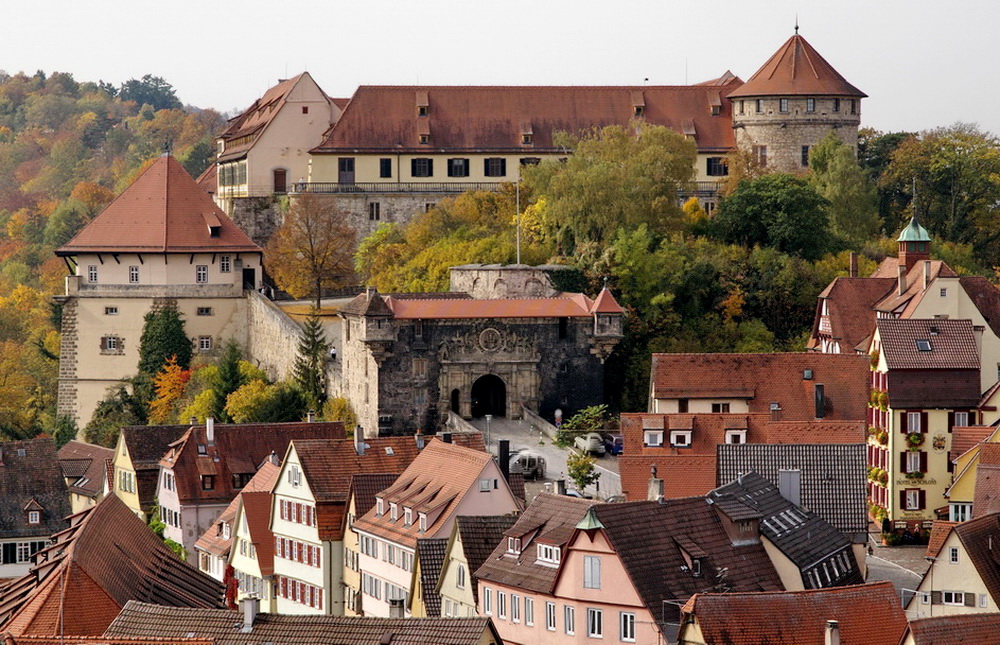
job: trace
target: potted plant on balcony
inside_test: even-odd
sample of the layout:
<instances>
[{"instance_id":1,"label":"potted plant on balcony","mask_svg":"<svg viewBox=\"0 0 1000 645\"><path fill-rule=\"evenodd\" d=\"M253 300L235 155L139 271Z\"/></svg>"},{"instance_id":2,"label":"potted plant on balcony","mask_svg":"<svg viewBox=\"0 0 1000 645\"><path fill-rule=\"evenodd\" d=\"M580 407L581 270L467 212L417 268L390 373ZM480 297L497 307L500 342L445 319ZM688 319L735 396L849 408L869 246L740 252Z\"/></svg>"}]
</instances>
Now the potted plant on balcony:
<instances>
[{"instance_id":1,"label":"potted plant on balcony","mask_svg":"<svg viewBox=\"0 0 1000 645\"><path fill-rule=\"evenodd\" d=\"M877 406L881 411L885 411L888 409L889 401L889 397L887 391L879 391L878 396Z\"/></svg>"},{"instance_id":2,"label":"potted plant on balcony","mask_svg":"<svg viewBox=\"0 0 1000 645\"><path fill-rule=\"evenodd\" d=\"M870 354L870 369L874 372L877 368L879 363L880 353L878 348L872 350Z\"/></svg>"},{"instance_id":3,"label":"potted plant on balcony","mask_svg":"<svg viewBox=\"0 0 1000 645\"><path fill-rule=\"evenodd\" d=\"M887 430L881 430L878 435L878 440L881 445L887 445L889 437Z\"/></svg>"},{"instance_id":4,"label":"potted plant on balcony","mask_svg":"<svg viewBox=\"0 0 1000 645\"><path fill-rule=\"evenodd\" d=\"M915 451L924 444L924 437L923 433L915 432L907 434L907 442L910 451Z\"/></svg>"}]
</instances>

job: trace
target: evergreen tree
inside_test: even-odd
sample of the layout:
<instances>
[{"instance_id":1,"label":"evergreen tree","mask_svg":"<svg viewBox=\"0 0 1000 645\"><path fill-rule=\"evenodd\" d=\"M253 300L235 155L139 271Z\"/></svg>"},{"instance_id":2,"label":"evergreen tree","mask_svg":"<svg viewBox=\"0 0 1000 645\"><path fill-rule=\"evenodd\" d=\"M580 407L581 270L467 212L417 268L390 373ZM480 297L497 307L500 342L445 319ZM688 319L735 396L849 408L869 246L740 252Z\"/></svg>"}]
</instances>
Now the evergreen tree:
<instances>
[{"instance_id":1,"label":"evergreen tree","mask_svg":"<svg viewBox=\"0 0 1000 645\"><path fill-rule=\"evenodd\" d=\"M221 422L229 424L232 420L225 408L227 397L241 387L243 383L240 371L240 362L242 355L238 344L233 340L229 340L225 345L221 356L219 360L217 380L213 388L215 395L213 405L213 416Z\"/></svg>"},{"instance_id":2,"label":"evergreen tree","mask_svg":"<svg viewBox=\"0 0 1000 645\"><path fill-rule=\"evenodd\" d=\"M329 345L327 341L319 319L319 310L313 306L303 328L303 332L298 343L298 354L294 367L294 381L303 394L311 409L319 411L326 399L325 365Z\"/></svg>"},{"instance_id":3,"label":"evergreen tree","mask_svg":"<svg viewBox=\"0 0 1000 645\"><path fill-rule=\"evenodd\" d=\"M140 341L138 371L151 377L156 374L171 356L175 356L177 365L184 369L189 369L192 357L192 345L185 332L183 320L175 305L171 304L162 308L152 310L144 316L144 326Z\"/></svg>"}]
</instances>

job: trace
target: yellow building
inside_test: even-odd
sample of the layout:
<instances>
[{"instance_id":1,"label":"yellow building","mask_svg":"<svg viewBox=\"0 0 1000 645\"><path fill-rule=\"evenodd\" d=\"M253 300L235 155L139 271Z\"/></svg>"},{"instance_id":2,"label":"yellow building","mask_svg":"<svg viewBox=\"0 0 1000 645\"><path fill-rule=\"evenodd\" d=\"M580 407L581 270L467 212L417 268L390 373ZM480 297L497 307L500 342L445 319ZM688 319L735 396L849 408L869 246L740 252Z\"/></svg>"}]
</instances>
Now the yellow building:
<instances>
[{"instance_id":1,"label":"yellow building","mask_svg":"<svg viewBox=\"0 0 1000 645\"><path fill-rule=\"evenodd\" d=\"M179 425L171 426L135 426L121 428L113 459L113 492L141 519L146 520L155 500L157 487L160 476L159 461L166 452L170 444L179 439L187 430L189 426Z\"/></svg>"},{"instance_id":2,"label":"yellow building","mask_svg":"<svg viewBox=\"0 0 1000 645\"><path fill-rule=\"evenodd\" d=\"M449 537L440 574L435 591L440 597L442 617L463 617L476 615L478 598L478 580L475 573L497 546L507 540L505 533L518 520L518 513L496 516L464 516L457 519Z\"/></svg>"}]
</instances>

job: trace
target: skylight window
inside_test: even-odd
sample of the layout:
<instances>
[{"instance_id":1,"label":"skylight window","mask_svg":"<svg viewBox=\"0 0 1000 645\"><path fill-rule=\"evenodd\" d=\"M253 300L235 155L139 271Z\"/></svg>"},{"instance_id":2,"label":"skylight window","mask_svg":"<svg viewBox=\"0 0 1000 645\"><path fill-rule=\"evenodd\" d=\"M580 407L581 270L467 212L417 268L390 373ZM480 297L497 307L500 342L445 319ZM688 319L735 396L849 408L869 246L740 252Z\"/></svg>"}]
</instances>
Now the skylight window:
<instances>
[{"instance_id":1,"label":"skylight window","mask_svg":"<svg viewBox=\"0 0 1000 645\"><path fill-rule=\"evenodd\" d=\"M932 347L931 342L927 339L917 339L916 344L917 350L922 352L927 351L932 351Z\"/></svg>"}]
</instances>

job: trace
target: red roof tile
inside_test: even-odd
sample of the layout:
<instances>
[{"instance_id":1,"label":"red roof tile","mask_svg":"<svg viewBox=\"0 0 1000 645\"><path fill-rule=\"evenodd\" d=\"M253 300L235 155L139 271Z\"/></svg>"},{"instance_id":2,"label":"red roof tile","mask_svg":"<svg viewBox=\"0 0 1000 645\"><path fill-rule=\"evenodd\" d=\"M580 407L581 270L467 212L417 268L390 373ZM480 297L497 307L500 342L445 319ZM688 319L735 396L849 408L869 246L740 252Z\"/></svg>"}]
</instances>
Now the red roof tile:
<instances>
[{"instance_id":1,"label":"red roof tile","mask_svg":"<svg viewBox=\"0 0 1000 645\"><path fill-rule=\"evenodd\" d=\"M385 301L397 319L466 319L489 318L527 318L588 317L592 315L593 302L581 294L564 294L563 296L548 298L517 298L489 300L485 299L399 299L386 295Z\"/></svg>"},{"instance_id":2,"label":"red roof tile","mask_svg":"<svg viewBox=\"0 0 1000 645\"><path fill-rule=\"evenodd\" d=\"M229 505L220 515L213 525L206 530L198 539L194 547L216 555L223 556L229 553L236 531L234 525L241 499L251 493L266 493L268 508L270 503L270 492L280 469L278 465L270 460L265 462L244 488L240 490ZM223 532L218 529L221 523L230 523L231 529L229 538L225 538ZM273 539L269 542L273 551ZM265 519L265 524L269 519L269 515Z\"/></svg>"},{"instance_id":3,"label":"red roof tile","mask_svg":"<svg viewBox=\"0 0 1000 645\"><path fill-rule=\"evenodd\" d=\"M815 590L757 593L705 593L693 595L683 609L684 615L696 617L705 645L823 645L827 620L836 620L839 625L841 644L898 645L907 622L892 584L888 582L873 583Z\"/></svg>"},{"instance_id":4,"label":"red roof tile","mask_svg":"<svg viewBox=\"0 0 1000 645\"><path fill-rule=\"evenodd\" d=\"M997 428L990 426L954 426L952 430L951 445L949 453L949 459L954 460L964 454L996 432Z\"/></svg>"},{"instance_id":5,"label":"red roof tile","mask_svg":"<svg viewBox=\"0 0 1000 645\"><path fill-rule=\"evenodd\" d=\"M107 479L108 463L114 460L115 454L113 449L95 445L75 440L71 440L58 450L58 458L67 479L73 479L69 484L70 491L92 497L96 497L104 492Z\"/></svg>"},{"instance_id":6,"label":"red roof tile","mask_svg":"<svg viewBox=\"0 0 1000 645\"><path fill-rule=\"evenodd\" d=\"M594 301L592 311L595 313L623 313L623 310L614 297L610 290L605 286Z\"/></svg>"},{"instance_id":7,"label":"red roof tile","mask_svg":"<svg viewBox=\"0 0 1000 645\"><path fill-rule=\"evenodd\" d=\"M984 317L995 335L1000 336L1000 289L986 278L979 276L962 276L959 281L969 297Z\"/></svg>"},{"instance_id":8,"label":"red roof tile","mask_svg":"<svg viewBox=\"0 0 1000 645\"><path fill-rule=\"evenodd\" d=\"M1000 543L1000 513L993 513L984 515L978 515L970 520L956 525L952 529L958 536L972 563L995 603L1000 602L1000 569L997 565L996 553L992 545Z\"/></svg>"},{"instance_id":9,"label":"red roof tile","mask_svg":"<svg viewBox=\"0 0 1000 645\"><path fill-rule=\"evenodd\" d=\"M875 323L875 306L896 286L896 281L890 278L860 278L838 277L820 294L810 347L819 345L817 339L821 334L839 342L842 352L848 353L872 333ZM827 318L830 325L830 332L819 332L821 308L825 299L828 310Z\"/></svg>"},{"instance_id":10,"label":"red roof tile","mask_svg":"<svg viewBox=\"0 0 1000 645\"><path fill-rule=\"evenodd\" d=\"M905 369L929 369L980 370L979 354L971 319L914 319L880 318L875 322L881 342L881 352L890 370ZM923 351L918 348L918 341L927 341L929 349Z\"/></svg>"},{"instance_id":11,"label":"red roof tile","mask_svg":"<svg viewBox=\"0 0 1000 645\"><path fill-rule=\"evenodd\" d=\"M57 255L68 256L84 253L122 253L127 252L154 253L223 252L262 252L260 248L248 238L195 182L171 155L158 158L121 194L72 239L56 251ZM217 236L212 237L205 217L216 217L221 227Z\"/></svg>"},{"instance_id":12,"label":"red roof tile","mask_svg":"<svg viewBox=\"0 0 1000 645\"><path fill-rule=\"evenodd\" d=\"M936 558L952 530L958 523L949 521L935 520L932 524L927 548L925 552L926 557Z\"/></svg>"},{"instance_id":13,"label":"red roof tile","mask_svg":"<svg viewBox=\"0 0 1000 645\"><path fill-rule=\"evenodd\" d=\"M247 518L247 528L254 546L261 575L268 576L273 574L274 546L274 538L270 528L270 517L272 505L272 494L268 491L243 492L240 497L243 507L243 511Z\"/></svg>"},{"instance_id":14,"label":"red roof tile","mask_svg":"<svg viewBox=\"0 0 1000 645\"><path fill-rule=\"evenodd\" d=\"M775 54L744 84L730 94L730 98L743 97L793 95L842 96L862 98L868 96L849 83L802 37L796 34L783 44Z\"/></svg>"},{"instance_id":15,"label":"red roof tile","mask_svg":"<svg viewBox=\"0 0 1000 645\"><path fill-rule=\"evenodd\" d=\"M906 633L912 637L914 645L937 645L982 644L995 642L1000 631L1000 613L978 611L973 613L945 616L937 616L911 620Z\"/></svg>"},{"instance_id":16,"label":"red roof tile","mask_svg":"<svg viewBox=\"0 0 1000 645\"><path fill-rule=\"evenodd\" d=\"M728 150L734 147L731 104L721 100L740 84L738 79L730 77L723 85L602 87L454 86L362 86L358 88L339 120L328 132L323 143L313 150L314 154L350 152L432 153L446 151L542 153L563 153L564 149L553 142L553 135L558 132L581 133L612 124L625 125L634 117L637 97L643 101L643 119L682 132L685 122L691 122L696 132L696 142L700 150ZM419 145L417 133L421 124L429 130L430 144ZM533 143L522 146L522 126L530 122ZM428 116L418 116L418 96L426 96ZM717 115L712 114L713 103L721 108Z\"/></svg>"}]
</instances>

